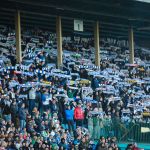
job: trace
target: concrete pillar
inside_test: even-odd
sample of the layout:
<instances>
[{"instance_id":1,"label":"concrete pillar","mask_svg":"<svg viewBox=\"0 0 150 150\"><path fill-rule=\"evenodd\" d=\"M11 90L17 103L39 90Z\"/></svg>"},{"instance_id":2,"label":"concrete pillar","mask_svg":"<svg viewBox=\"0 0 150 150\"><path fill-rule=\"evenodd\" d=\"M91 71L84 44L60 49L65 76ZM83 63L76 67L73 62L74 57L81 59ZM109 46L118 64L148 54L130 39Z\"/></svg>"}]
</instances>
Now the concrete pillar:
<instances>
[{"instance_id":1,"label":"concrete pillar","mask_svg":"<svg viewBox=\"0 0 150 150\"><path fill-rule=\"evenodd\" d=\"M62 30L61 21L61 17L59 16L57 16L56 21L56 30L57 44L57 53L58 51L57 58L57 66L59 69L62 64Z\"/></svg>"},{"instance_id":2,"label":"concrete pillar","mask_svg":"<svg viewBox=\"0 0 150 150\"><path fill-rule=\"evenodd\" d=\"M22 57L21 44L21 28L20 15L20 11L17 10L15 16L15 25L16 39L16 55L17 63L20 63L22 61Z\"/></svg>"},{"instance_id":3,"label":"concrete pillar","mask_svg":"<svg viewBox=\"0 0 150 150\"><path fill-rule=\"evenodd\" d=\"M129 31L129 52L130 53L129 56L130 54L129 59L130 64L134 64L134 37L133 28L130 28Z\"/></svg>"},{"instance_id":4,"label":"concrete pillar","mask_svg":"<svg viewBox=\"0 0 150 150\"><path fill-rule=\"evenodd\" d=\"M100 66L100 52L99 39L99 22L97 21L95 22L94 33L94 40L95 54L95 64L96 66Z\"/></svg>"}]
</instances>

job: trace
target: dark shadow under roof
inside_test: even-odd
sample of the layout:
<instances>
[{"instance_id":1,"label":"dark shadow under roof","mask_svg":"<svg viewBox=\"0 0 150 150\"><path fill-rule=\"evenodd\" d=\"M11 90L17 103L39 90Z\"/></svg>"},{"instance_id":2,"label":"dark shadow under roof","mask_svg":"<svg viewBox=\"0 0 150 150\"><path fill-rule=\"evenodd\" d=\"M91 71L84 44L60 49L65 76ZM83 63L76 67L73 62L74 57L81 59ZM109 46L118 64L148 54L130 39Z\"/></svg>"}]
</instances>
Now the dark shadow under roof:
<instances>
[{"instance_id":1,"label":"dark shadow under roof","mask_svg":"<svg viewBox=\"0 0 150 150\"><path fill-rule=\"evenodd\" d=\"M93 33L93 22L98 19L100 23L100 36L104 36L123 37L128 38L128 30L130 27L134 27L135 38L149 39L150 37L150 8L150 4L146 3L138 2L134 0L37 0L0 0L0 24L10 25L14 25L14 15L16 10L19 9L21 12L21 21L22 27L26 27L29 28L33 27L37 27L51 31L55 33L56 23L56 16L58 15L62 16L62 20L63 34L68 34L73 33L73 20L77 18L78 19L84 19L84 31Z\"/></svg>"}]
</instances>

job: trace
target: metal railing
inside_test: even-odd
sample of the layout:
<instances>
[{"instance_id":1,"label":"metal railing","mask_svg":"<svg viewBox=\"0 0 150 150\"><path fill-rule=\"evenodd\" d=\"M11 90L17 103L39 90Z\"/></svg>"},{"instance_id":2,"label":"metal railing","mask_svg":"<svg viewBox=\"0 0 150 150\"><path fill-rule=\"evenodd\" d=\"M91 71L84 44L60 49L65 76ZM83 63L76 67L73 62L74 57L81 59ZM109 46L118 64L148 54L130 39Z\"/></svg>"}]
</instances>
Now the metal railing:
<instances>
[{"instance_id":1,"label":"metal railing","mask_svg":"<svg viewBox=\"0 0 150 150\"><path fill-rule=\"evenodd\" d=\"M88 119L88 129L90 133L91 137L91 138L96 140L99 139L100 136L106 136L104 137L111 136L111 137L114 136L118 139L119 142L132 142L149 143L150 141L150 122L139 122L135 121L127 122L122 122L121 120L117 119L102 119L97 117L93 117ZM147 129L149 131L142 132L141 129L142 127Z\"/></svg>"}]
</instances>

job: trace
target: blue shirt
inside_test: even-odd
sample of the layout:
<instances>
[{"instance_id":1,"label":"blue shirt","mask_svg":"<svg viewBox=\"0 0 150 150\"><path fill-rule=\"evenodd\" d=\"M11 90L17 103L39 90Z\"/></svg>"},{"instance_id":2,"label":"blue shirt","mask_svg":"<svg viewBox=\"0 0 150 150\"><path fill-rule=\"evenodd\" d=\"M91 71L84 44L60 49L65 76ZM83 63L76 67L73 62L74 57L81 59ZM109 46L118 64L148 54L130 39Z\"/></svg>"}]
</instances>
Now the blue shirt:
<instances>
[{"instance_id":1,"label":"blue shirt","mask_svg":"<svg viewBox=\"0 0 150 150\"><path fill-rule=\"evenodd\" d=\"M65 110L66 119L69 120L73 120L74 115L74 111L71 109L69 110Z\"/></svg>"}]
</instances>

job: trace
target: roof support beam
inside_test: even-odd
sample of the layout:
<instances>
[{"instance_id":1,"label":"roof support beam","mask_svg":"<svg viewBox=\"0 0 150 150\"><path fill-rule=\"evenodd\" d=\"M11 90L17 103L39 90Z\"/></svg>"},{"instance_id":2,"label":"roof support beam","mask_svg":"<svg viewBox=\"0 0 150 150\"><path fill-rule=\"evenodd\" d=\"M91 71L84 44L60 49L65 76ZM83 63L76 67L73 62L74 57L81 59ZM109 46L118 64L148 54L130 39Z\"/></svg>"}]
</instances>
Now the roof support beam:
<instances>
[{"instance_id":1,"label":"roof support beam","mask_svg":"<svg viewBox=\"0 0 150 150\"><path fill-rule=\"evenodd\" d=\"M16 13L15 20L15 24L16 38L16 54L17 62L20 63L21 63L22 59L21 43L21 30L20 15L20 11L17 10Z\"/></svg>"},{"instance_id":2,"label":"roof support beam","mask_svg":"<svg viewBox=\"0 0 150 150\"><path fill-rule=\"evenodd\" d=\"M62 64L62 30L61 21L61 17L59 16L57 16L56 21L56 30L57 44L57 67L60 68Z\"/></svg>"},{"instance_id":3,"label":"roof support beam","mask_svg":"<svg viewBox=\"0 0 150 150\"><path fill-rule=\"evenodd\" d=\"M134 35L133 30L131 27L129 30L129 45L130 57L129 55L130 59L129 57L130 64L134 64Z\"/></svg>"},{"instance_id":4,"label":"roof support beam","mask_svg":"<svg viewBox=\"0 0 150 150\"><path fill-rule=\"evenodd\" d=\"M95 54L95 64L96 66L100 66L100 51L99 40L100 42L99 37L99 22L97 21L95 22L94 31L94 40Z\"/></svg>"}]
</instances>

